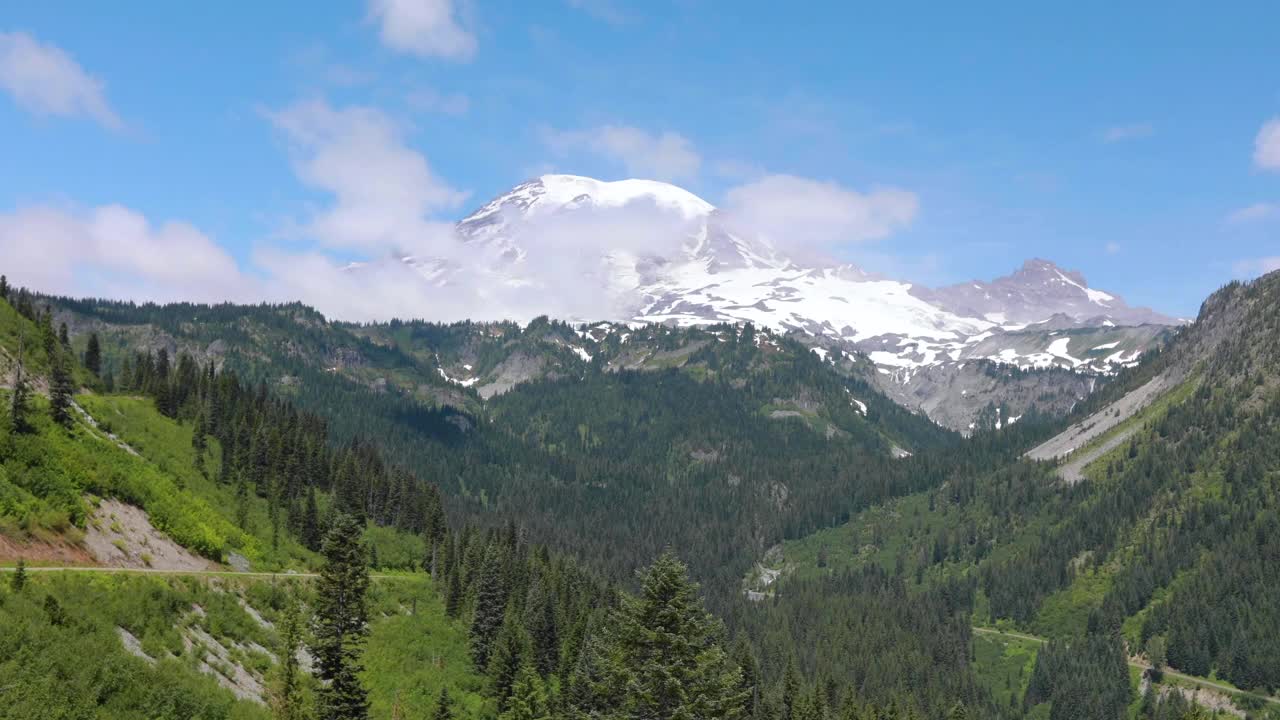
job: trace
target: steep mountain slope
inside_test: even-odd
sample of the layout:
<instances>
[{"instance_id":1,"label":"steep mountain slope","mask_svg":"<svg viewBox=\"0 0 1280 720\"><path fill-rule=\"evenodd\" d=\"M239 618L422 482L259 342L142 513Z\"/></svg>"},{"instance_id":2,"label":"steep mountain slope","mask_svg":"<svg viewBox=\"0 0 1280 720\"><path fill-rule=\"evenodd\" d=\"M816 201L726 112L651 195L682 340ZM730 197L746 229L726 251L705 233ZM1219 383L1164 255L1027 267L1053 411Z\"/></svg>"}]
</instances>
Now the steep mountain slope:
<instances>
[{"instance_id":1,"label":"steep mountain slope","mask_svg":"<svg viewBox=\"0 0 1280 720\"><path fill-rule=\"evenodd\" d=\"M540 318L524 327L511 323L438 325L413 321L361 326L325 322L302 306L150 306L53 299L59 317L73 327L72 347L82 347L88 331L104 337L104 367L124 385L151 361L128 350L131 342L197 356L263 384L260 393L275 393L327 418L326 428L338 441L377 442L395 462L439 483L455 509L478 519L496 511L519 518L556 547L582 553L611 577L626 578L676 537L717 551L695 559L695 570L723 593L758 550L862 504L918 487L937 472L935 459L922 471L897 466L905 456L958 443L960 438L885 398L865 379L874 372L862 356L812 349L792 339L748 326L721 325L680 328L600 324L582 329ZM421 396L424 385L453 393L459 409L426 407ZM637 504L670 509L641 527L627 508ZM590 550L606 539L600 527L630 552L611 554ZM690 522L690 513L715 503L723 508L714 520ZM690 477L686 484L655 483L655 468L672 477ZM253 437L235 440L237 456L255 447ZM387 377L417 377L417 386ZM581 508L567 518L564 507Z\"/></svg>"},{"instance_id":2,"label":"steep mountain slope","mask_svg":"<svg viewBox=\"0 0 1280 720\"><path fill-rule=\"evenodd\" d=\"M1183 673L1226 680L1244 690L1270 696L1280 688L1280 615L1270 598L1280 591L1280 577L1270 570L1280 557L1280 345L1280 272L1246 284L1232 283L1206 300L1196 322L1181 331L1166 350L1121 373L1116 382L1082 405L1063 434L1035 447L1033 458L1062 458L1063 464L1024 461L990 473L958 474L941 487L860 513L849 523L786 545L767 559L767 566L783 572L778 593L786 593L788 573L803 578L871 565L895 569L924 589L959 580L977 581L976 623L1002 622L1039 635L1066 638L1119 634L1132 655L1166 647L1168 665ZM1257 699L1238 699L1241 708L1263 708Z\"/></svg>"},{"instance_id":3,"label":"steep mountain slope","mask_svg":"<svg viewBox=\"0 0 1280 720\"><path fill-rule=\"evenodd\" d=\"M657 322L682 326L744 322L812 337L822 345L867 354L885 375L877 380L885 392L955 429L966 431L977 415L971 402L947 393L954 378L965 386L964 364L982 360L1023 369L1066 368L1088 377L1111 375L1166 339L1164 329L1180 322L1145 308L1132 308L1114 294L1091 288L1082 276L1041 259L1029 260L1013 274L988 283L977 281L936 289L871 274L849 264L796 262L778 249L786 237L769 237L681 188L644 179L607 182L571 175L546 175L525 183L491 201L456 225L458 247L440 249L440 257L400 256L382 262L410 266L444 298L465 291L480 295L468 315L483 320L490 307L521 321L541 312L575 322ZM1082 397L1080 382L1048 373L1042 380L1048 392ZM986 388L987 401L1020 404L1018 389ZM919 370L928 368L931 381L912 383ZM368 271L366 265L354 265L350 272Z\"/></svg>"}]
</instances>

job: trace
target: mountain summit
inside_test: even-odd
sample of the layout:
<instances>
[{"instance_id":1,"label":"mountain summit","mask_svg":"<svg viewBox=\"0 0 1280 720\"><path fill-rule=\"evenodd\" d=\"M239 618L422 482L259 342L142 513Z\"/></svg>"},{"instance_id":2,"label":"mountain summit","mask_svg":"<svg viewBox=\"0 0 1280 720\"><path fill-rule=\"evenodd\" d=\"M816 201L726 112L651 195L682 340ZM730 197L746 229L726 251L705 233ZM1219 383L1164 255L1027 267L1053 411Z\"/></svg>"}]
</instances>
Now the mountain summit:
<instances>
[{"instance_id":1,"label":"mountain summit","mask_svg":"<svg viewBox=\"0 0 1280 720\"><path fill-rule=\"evenodd\" d=\"M809 335L816 343L864 351L885 373L981 358L1024 367L1057 366L1105 373L1136 361L1154 332L1090 336L1097 342L1085 349L1064 344L1059 332L1089 328L1099 332L1144 326L1168 326L1177 321L1145 308L1131 308L1117 295L1090 287L1083 276L1042 259L1029 260L1012 274L988 282L974 281L935 289L871 274L851 265L794 261L778 249L770 238L689 191L668 183L637 179L608 182L575 175L545 175L519 185L479 208L456 225L459 246L440 258L401 257L441 290L465 284L493 302L493 307L476 308L477 315L500 308L509 317L513 307L528 315L551 314L564 319L670 323L680 325L743 322Z\"/></svg>"},{"instance_id":2,"label":"mountain summit","mask_svg":"<svg viewBox=\"0 0 1280 720\"><path fill-rule=\"evenodd\" d=\"M923 292L923 296L968 315L980 317L999 323L1038 323L1056 315L1065 315L1079 322L1094 322L1101 325L1177 324L1176 320L1145 308L1131 308L1113 294L1090 288L1083 275L1075 271L1066 271L1050 261L1039 258L1028 260L1014 273L987 283L977 280Z\"/></svg>"}]
</instances>

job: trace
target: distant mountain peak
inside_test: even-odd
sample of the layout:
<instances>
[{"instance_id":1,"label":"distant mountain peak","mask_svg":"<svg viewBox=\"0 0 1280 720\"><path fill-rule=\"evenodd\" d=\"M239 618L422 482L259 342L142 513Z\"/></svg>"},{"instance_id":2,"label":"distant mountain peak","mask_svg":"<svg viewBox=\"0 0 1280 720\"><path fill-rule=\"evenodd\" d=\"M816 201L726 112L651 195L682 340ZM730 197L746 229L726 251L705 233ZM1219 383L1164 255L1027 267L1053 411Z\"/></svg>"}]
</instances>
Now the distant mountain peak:
<instances>
[{"instance_id":1,"label":"distant mountain peak","mask_svg":"<svg viewBox=\"0 0 1280 720\"><path fill-rule=\"evenodd\" d=\"M687 190L666 182L638 179L607 181L577 175L548 174L525 181L479 208L455 226L464 249L447 260L417 256L403 259L431 284L447 291L461 266L478 271L466 275L468 282L481 285L480 297L503 299L508 288L536 289L538 308L525 299L493 306L527 308L530 317L557 309L559 318L696 325L723 322L749 322L779 330L805 333L825 343L844 345L865 352L884 372L910 374L919 368L976 359L1028 366L1051 363L1079 369L1086 361L1062 351L1057 331L1174 324L1178 322L1146 308L1129 307L1119 296L1090 287L1083 275L1043 258L1030 258L1010 274L988 281L976 280L936 289L867 273L855 266L796 261L772 242L786 243L786 233L773 229L769 237ZM1090 359L1087 367L1095 370L1134 361L1132 351ZM486 319L486 307L477 307L477 319Z\"/></svg>"},{"instance_id":2,"label":"distant mountain peak","mask_svg":"<svg viewBox=\"0 0 1280 720\"><path fill-rule=\"evenodd\" d=\"M988 282L976 280L935 289L920 288L918 294L922 297L954 309L962 314L984 318L1003 326L1040 323L1061 314L1081 324L1094 319L1100 323L1130 326L1146 324L1175 325L1179 321L1146 308L1128 306L1120 296L1090 287L1085 277L1078 271L1065 269L1050 260L1034 258L1025 261L1015 272Z\"/></svg>"},{"instance_id":3,"label":"distant mountain peak","mask_svg":"<svg viewBox=\"0 0 1280 720\"><path fill-rule=\"evenodd\" d=\"M496 214L505 212L530 217L567 210L587 208L614 209L636 204L651 205L661 210L675 212L687 220L693 220L709 214L715 210L714 206L694 194L675 185L658 181L639 179L627 179L615 181L603 181L588 177L564 174L547 174L524 182L488 203L462 221L464 225L483 221Z\"/></svg>"}]
</instances>

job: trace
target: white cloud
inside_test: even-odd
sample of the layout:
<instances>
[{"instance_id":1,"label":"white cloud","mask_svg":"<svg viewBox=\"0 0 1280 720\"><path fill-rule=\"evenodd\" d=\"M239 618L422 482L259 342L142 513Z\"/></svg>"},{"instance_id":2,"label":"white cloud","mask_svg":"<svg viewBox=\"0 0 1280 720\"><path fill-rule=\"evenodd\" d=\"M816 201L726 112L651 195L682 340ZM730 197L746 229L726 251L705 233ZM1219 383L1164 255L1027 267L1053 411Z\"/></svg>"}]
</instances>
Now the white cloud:
<instances>
[{"instance_id":1,"label":"white cloud","mask_svg":"<svg viewBox=\"0 0 1280 720\"><path fill-rule=\"evenodd\" d=\"M1153 135L1154 129L1152 125L1145 123L1138 123L1136 124L1122 125L1109 127L1102 132L1102 139L1104 142L1111 143L1140 139Z\"/></svg>"},{"instance_id":2,"label":"white cloud","mask_svg":"<svg viewBox=\"0 0 1280 720\"><path fill-rule=\"evenodd\" d=\"M430 219L435 212L456 208L468 195L453 188L433 173L424 156L406 145L396 124L379 110L364 107L334 108L322 101L306 101L267 115L289 140L293 151L295 171L305 184L332 194L334 202L304 225L303 231L331 247L423 253L452 240L452 224Z\"/></svg>"},{"instance_id":3,"label":"white cloud","mask_svg":"<svg viewBox=\"0 0 1280 720\"><path fill-rule=\"evenodd\" d=\"M554 152L563 154L574 151L584 150L619 164L632 176L650 179L673 181L692 179L698 174L702 159L689 140L681 135L670 131L656 134L631 126L606 125L595 128L567 131L547 130L543 137Z\"/></svg>"},{"instance_id":4,"label":"white cloud","mask_svg":"<svg viewBox=\"0 0 1280 720\"><path fill-rule=\"evenodd\" d=\"M379 23L382 42L391 49L421 57L438 57L455 60L468 60L475 55L477 44L475 36L460 24L457 17L457 9L453 0L369 0L369 17Z\"/></svg>"},{"instance_id":5,"label":"white cloud","mask_svg":"<svg viewBox=\"0 0 1280 720\"><path fill-rule=\"evenodd\" d=\"M878 189L865 193L846 188L838 184L788 175L771 175L727 191L724 208L737 221L767 236L782 249L817 249L839 243L854 243L880 239L910 224L918 213L918 197L912 192L891 188Z\"/></svg>"},{"instance_id":6,"label":"white cloud","mask_svg":"<svg viewBox=\"0 0 1280 720\"><path fill-rule=\"evenodd\" d=\"M1121 252L1122 248L1120 244L1116 242L1108 242L1105 246L1105 250L1106 254L1111 255L1115 255Z\"/></svg>"},{"instance_id":7,"label":"white cloud","mask_svg":"<svg viewBox=\"0 0 1280 720\"><path fill-rule=\"evenodd\" d=\"M1237 276L1244 278L1251 278L1280 270L1280 256L1270 256L1239 261L1234 265L1234 269Z\"/></svg>"},{"instance_id":8,"label":"white cloud","mask_svg":"<svg viewBox=\"0 0 1280 720\"><path fill-rule=\"evenodd\" d=\"M26 32L0 33L0 87L10 94L18 105L35 114L67 116L83 114L91 117L107 128L118 129L123 126L121 122L106 100L102 82L90 75L65 51L51 44L42 44Z\"/></svg>"},{"instance_id":9,"label":"white cloud","mask_svg":"<svg viewBox=\"0 0 1280 720\"><path fill-rule=\"evenodd\" d=\"M33 206L0 215L0 255L11 281L45 291L79 296L96 295L143 300L170 301L180 300L207 301L250 298L249 287L233 259L217 244L189 223L174 221L153 225L140 212L118 205L108 205L85 210Z\"/></svg>"},{"instance_id":10,"label":"white cloud","mask_svg":"<svg viewBox=\"0 0 1280 720\"><path fill-rule=\"evenodd\" d=\"M441 321L514 319L523 322L543 313L560 318L592 318L620 314L624 301L633 297L611 283L599 250L599 232L632 233L633 238L617 240L620 248L629 245L651 249L657 235L641 236L641 224L624 222L619 218L593 223L584 218L578 227L567 220L529 229L519 240L527 255L515 265L498 244L458 244L452 253L441 252L428 260L433 270L441 260L447 267L441 277L427 278L418 268L395 257L375 257L354 267L324 252L309 250L296 253L267 248L255 254L255 264L269 276L269 300L301 299L331 317L353 320L423 317Z\"/></svg>"},{"instance_id":11,"label":"white cloud","mask_svg":"<svg viewBox=\"0 0 1280 720\"><path fill-rule=\"evenodd\" d=\"M409 93L406 99L409 106L416 111L431 113L437 113L454 116L461 116L468 112L470 105L470 101L467 95L456 93L452 94L442 93L431 88L419 88Z\"/></svg>"},{"instance_id":12,"label":"white cloud","mask_svg":"<svg viewBox=\"0 0 1280 720\"><path fill-rule=\"evenodd\" d=\"M1280 215L1280 205L1268 202L1259 202L1236 210L1228 214L1226 218L1227 222L1233 224L1249 223L1264 220Z\"/></svg>"},{"instance_id":13,"label":"white cloud","mask_svg":"<svg viewBox=\"0 0 1280 720\"><path fill-rule=\"evenodd\" d=\"M1256 166L1262 169L1271 170L1280 170L1280 116L1270 120L1263 125L1255 139L1255 148L1253 159Z\"/></svg>"}]
</instances>

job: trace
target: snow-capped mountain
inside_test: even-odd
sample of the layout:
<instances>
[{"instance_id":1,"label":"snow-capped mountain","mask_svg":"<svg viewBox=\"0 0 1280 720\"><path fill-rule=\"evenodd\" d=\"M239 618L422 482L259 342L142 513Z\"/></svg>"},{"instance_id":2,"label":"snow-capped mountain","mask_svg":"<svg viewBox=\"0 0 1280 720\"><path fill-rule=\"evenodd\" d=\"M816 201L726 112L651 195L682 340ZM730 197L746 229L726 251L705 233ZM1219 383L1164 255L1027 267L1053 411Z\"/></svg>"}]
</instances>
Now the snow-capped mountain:
<instances>
[{"instance_id":1,"label":"snow-capped mountain","mask_svg":"<svg viewBox=\"0 0 1280 720\"><path fill-rule=\"evenodd\" d=\"M816 344L861 350L875 362L883 374L906 384L916 369L984 359L1024 367L1059 367L1103 373L1134 363L1157 332L1131 332L1135 326L1167 326L1177 322L1146 308L1131 308L1117 295L1089 287L1084 277L1045 260L1030 260L1010 276L934 289L871 274L850 265L792 262L773 241L688 191L666 183L644 180L601 181L572 175L546 175L520 185L488 203L456 225L461 248L449 258L401 257L428 282L445 288L460 281L459 266L473 263L465 282L486 284L485 297L501 299L504 292L520 293L519 309L530 317L555 310L564 319L704 324L720 322L746 322L810 336Z\"/></svg>"}]
</instances>

